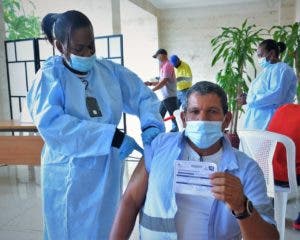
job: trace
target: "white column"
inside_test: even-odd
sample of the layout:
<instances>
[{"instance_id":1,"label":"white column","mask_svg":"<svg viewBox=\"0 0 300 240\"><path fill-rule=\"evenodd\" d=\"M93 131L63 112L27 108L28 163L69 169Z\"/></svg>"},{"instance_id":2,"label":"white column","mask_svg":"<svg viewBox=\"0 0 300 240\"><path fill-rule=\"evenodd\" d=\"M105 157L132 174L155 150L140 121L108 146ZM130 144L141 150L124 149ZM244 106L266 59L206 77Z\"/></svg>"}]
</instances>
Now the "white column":
<instances>
[{"instance_id":1,"label":"white column","mask_svg":"<svg viewBox=\"0 0 300 240\"><path fill-rule=\"evenodd\" d=\"M296 0L296 7L295 8L296 13L295 16L296 14L295 19L296 22L300 22L300 0Z\"/></svg>"},{"instance_id":2,"label":"white column","mask_svg":"<svg viewBox=\"0 0 300 240\"><path fill-rule=\"evenodd\" d=\"M120 7L120 0L111 0L112 14L112 22L113 34L120 34L121 32L121 24Z\"/></svg>"},{"instance_id":3,"label":"white column","mask_svg":"<svg viewBox=\"0 0 300 240\"><path fill-rule=\"evenodd\" d=\"M146 0L128 0L131 2L148 12L155 16L158 16L159 12L158 14L159 11L152 3Z\"/></svg>"},{"instance_id":4,"label":"white column","mask_svg":"<svg viewBox=\"0 0 300 240\"><path fill-rule=\"evenodd\" d=\"M4 45L5 35L5 27L4 23L3 10L2 1L0 1L0 52L0 119L7 119L10 117L9 114L9 101L8 97L7 76L6 65L5 54L5 49Z\"/></svg>"},{"instance_id":5,"label":"white column","mask_svg":"<svg viewBox=\"0 0 300 240\"><path fill-rule=\"evenodd\" d=\"M279 17L279 24L282 25L286 25L293 24L295 19L296 12L295 8L296 6L296 2L300 1L298 0L280 0Z\"/></svg>"}]
</instances>

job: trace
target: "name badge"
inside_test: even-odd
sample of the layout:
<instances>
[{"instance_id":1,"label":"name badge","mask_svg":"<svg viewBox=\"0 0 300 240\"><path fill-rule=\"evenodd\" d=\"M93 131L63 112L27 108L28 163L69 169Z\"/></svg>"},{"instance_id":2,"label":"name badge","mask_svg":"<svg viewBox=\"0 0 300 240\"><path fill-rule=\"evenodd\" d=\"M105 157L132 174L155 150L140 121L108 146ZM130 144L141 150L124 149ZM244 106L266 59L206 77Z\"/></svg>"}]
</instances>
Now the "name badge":
<instances>
[{"instance_id":1,"label":"name badge","mask_svg":"<svg viewBox=\"0 0 300 240\"><path fill-rule=\"evenodd\" d=\"M215 163L205 162L194 161L176 160L174 163L174 181L173 185L174 189L174 192L182 194L196 195L203 196L208 196L212 197L211 189L212 185L210 183L209 175L217 171L217 166Z\"/></svg>"},{"instance_id":2,"label":"name badge","mask_svg":"<svg viewBox=\"0 0 300 240\"><path fill-rule=\"evenodd\" d=\"M101 111L97 102L96 98L92 97L88 97L90 96L86 97L86 106L89 113L90 117L101 117L102 115Z\"/></svg>"}]
</instances>

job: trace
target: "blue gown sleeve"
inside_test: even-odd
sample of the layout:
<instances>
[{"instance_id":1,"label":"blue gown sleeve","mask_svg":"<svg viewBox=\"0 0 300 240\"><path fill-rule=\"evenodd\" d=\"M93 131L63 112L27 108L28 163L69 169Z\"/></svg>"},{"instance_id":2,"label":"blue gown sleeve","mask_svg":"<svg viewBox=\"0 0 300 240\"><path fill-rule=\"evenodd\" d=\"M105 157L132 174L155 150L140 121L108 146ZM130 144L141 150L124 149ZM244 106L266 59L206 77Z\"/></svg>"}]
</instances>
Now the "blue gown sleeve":
<instances>
[{"instance_id":1,"label":"blue gown sleeve","mask_svg":"<svg viewBox=\"0 0 300 240\"><path fill-rule=\"evenodd\" d=\"M159 112L159 105L160 103L158 99L151 89L149 89L137 75L123 66L116 64L115 66L115 70L119 79L120 84L122 93L123 101L123 111L130 114L133 114L139 117L141 124L141 128L142 130L150 126L158 127L162 132L166 130L161 116Z\"/></svg>"},{"instance_id":2,"label":"blue gown sleeve","mask_svg":"<svg viewBox=\"0 0 300 240\"><path fill-rule=\"evenodd\" d=\"M46 71L40 70L37 75L35 80L27 96L27 105L33 120L46 144L51 149L65 156L78 157L97 156L109 154L113 137L116 129L116 126L112 124L105 124L87 120L79 119L64 112L64 93L59 80L55 78L55 74L51 71Z\"/></svg>"},{"instance_id":3,"label":"blue gown sleeve","mask_svg":"<svg viewBox=\"0 0 300 240\"><path fill-rule=\"evenodd\" d=\"M269 79L262 79L262 85L267 84L269 85L266 87L260 86L256 86L255 95L252 101L247 103L249 107L260 107L258 108L267 107L273 105L277 106L287 102L288 101L289 91L293 91L293 87L296 90L295 73L289 69L285 69L279 74L272 74ZM268 76L263 75L260 77L265 78Z\"/></svg>"}]
</instances>

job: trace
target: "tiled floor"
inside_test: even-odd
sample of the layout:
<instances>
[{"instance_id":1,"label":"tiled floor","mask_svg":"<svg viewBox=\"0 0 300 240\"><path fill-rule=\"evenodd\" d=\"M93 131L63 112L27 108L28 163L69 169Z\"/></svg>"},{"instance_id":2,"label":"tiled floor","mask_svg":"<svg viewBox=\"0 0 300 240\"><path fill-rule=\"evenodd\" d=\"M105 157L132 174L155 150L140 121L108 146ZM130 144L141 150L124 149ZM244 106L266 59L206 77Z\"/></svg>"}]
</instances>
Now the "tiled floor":
<instances>
[{"instance_id":1,"label":"tiled floor","mask_svg":"<svg viewBox=\"0 0 300 240\"><path fill-rule=\"evenodd\" d=\"M0 166L0 240L38 240L42 239L42 216L41 207L40 184L39 167L17 166ZM297 216L298 211L300 211L300 200L296 201L295 200L289 202L287 210L286 223L286 240L296 240L300 239L300 232L293 230L291 227L292 220ZM125 179L124 184L125 186L135 164L136 163L128 163L128 165L125 169ZM137 229L136 228L130 240L138 239Z\"/></svg>"}]
</instances>

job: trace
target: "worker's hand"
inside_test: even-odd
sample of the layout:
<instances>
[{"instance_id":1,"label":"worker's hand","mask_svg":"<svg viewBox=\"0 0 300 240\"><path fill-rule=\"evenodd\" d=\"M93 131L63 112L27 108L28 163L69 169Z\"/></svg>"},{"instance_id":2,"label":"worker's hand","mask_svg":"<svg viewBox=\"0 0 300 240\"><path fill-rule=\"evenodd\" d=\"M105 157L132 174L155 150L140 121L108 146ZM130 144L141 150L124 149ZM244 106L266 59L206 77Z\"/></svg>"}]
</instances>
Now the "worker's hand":
<instances>
[{"instance_id":1,"label":"worker's hand","mask_svg":"<svg viewBox=\"0 0 300 240\"><path fill-rule=\"evenodd\" d=\"M246 104L247 102L246 103L247 94L246 93L242 93L241 95L240 93L240 96L236 98L236 99L238 106L241 106Z\"/></svg>"},{"instance_id":2,"label":"worker's hand","mask_svg":"<svg viewBox=\"0 0 300 240\"><path fill-rule=\"evenodd\" d=\"M122 160L123 160L129 156L133 151L134 150L136 150L142 154L143 154L143 150L136 142L133 138L127 135L126 134L121 145L119 149L119 159Z\"/></svg>"},{"instance_id":3,"label":"worker's hand","mask_svg":"<svg viewBox=\"0 0 300 240\"><path fill-rule=\"evenodd\" d=\"M158 134L162 132L159 128L155 127L150 127L148 128L144 131L143 131L141 135L142 137L143 144L144 146L146 145L150 145L152 141Z\"/></svg>"},{"instance_id":4,"label":"worker's hand","mask_svg":"<svg viewBox=\"0 0 300 240\"><path fill-rule=\"evenodd\" d=\"M217 199L225 202L229 208L235 212L235 214L237 214L242 213L245 209L245 196L243 190L243 186L241 183L239 178L235 176L228 173L222 172L217 172L210 175L211 182L212 186L212 190L213 196Z\"/></svg>"},{"instance_id":5,"label":"worker's hand","mask_svg":"<svg viewBox=\"0 0 300 240\"><path fill-rule=\"evenodd\" d=\"M149 86L153 86L157 85L159 81L159 77L154 77L156 78L152 78L145 82L144 81L145 85Z\"/></svg>"}]
</instances>

